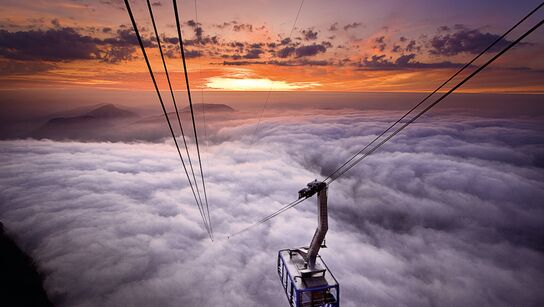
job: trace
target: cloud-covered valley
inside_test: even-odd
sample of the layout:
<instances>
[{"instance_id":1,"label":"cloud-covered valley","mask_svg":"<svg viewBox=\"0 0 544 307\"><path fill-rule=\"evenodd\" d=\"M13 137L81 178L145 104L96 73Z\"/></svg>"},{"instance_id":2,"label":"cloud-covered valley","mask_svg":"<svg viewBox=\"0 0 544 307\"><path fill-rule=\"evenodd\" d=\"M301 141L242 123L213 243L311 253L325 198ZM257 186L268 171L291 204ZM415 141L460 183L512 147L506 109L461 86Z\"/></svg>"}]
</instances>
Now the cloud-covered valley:
<instances>
[{"instance_id":1,"label":"cloud-covered valley","mask_svg":"<svg viewBox=\"0 0 544 307\"><path fill-rule=\"evenodd\" d=\"M0 218L19 244L35 259L46 276L45 289L57 306L287 306L277 275L275 262L278 249L308 245L316 225L315 198L307 201L265 224L227 240L228 236L295 199L297 190L315 178L322 179L385 128L395 112L316 111L308 116L271 117L262 122L255 143L250 146L255 123L244 120L211 132L209 145L204 153L204 166L216 241L209 242L172 142L92 142L37 140L8 140L0 142ZM544 243L542 238L544 213L544 129L541 118L488 118L441 114L424 118L329 187L330 227L322 257L341 284L341 298L343 306L538 306L544 304Z\"/></svg>"}]
</instances>

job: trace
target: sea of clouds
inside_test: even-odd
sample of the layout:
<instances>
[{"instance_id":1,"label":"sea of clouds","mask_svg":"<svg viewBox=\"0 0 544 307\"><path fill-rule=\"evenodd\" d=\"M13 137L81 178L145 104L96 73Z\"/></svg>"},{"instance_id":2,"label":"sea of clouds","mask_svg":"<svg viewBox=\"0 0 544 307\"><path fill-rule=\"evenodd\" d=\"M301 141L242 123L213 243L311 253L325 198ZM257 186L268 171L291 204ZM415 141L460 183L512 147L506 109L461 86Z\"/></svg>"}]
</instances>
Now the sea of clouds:
<instances>
[{"instance_id":1,"label":"sea of clouds","mask_svg":"<svg viewBox=\"0 0 544 307\"><path fill-rule=\"evenodd\" d=\"M34 258L45 275L45 289L57 306L288 306L276 272L277 250L308 245L316 225L315 198L305 202L268 222L227 240L228 236L295 199L297 190L315 178L322 179L385 128L392 117L391 113L330 111L306 116L268 118L262 123L254 144L250 146L254 123L226 126L211 135L209 145L202 148L215 243L208 239L172 142L147 143L63 142L28 140L0 141L0 219L19 244ZM320 253L341 285L342 306L542 306L544 302L544 171L544 126L541 118L489 118L442 114L422 119L329 187L330 224L326 248Z\"/></svg>"}]
</instances>

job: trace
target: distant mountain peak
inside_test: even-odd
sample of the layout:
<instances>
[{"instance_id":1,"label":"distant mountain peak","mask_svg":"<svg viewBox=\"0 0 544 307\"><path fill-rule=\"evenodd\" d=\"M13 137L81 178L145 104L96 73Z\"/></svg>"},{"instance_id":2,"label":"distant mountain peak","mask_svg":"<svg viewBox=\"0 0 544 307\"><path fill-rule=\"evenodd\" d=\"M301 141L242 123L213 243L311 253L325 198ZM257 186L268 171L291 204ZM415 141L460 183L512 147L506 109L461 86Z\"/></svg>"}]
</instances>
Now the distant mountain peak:
<instances>
[{"instance_id":1,"label":"distant mountain peak","mask_svg":"<svg viewBox=\"0 0 544 307\"><path fill-rule=\"evenodd\" d=\"M122 109L118 107L113 104L104 104L90 111L83 115L84 116L90 116L96 118L111 118L128 117L132 117L136 116L136 114L130 111Z\"/></svg>"},{"instance_id":2,"label":"distant mountain peak","mask_svg":"<svg viewBox=\"0 0 544 307\"><path fill-rule=\"evenodd\" d=\"M82 114L75 116L64 116L51 118L43 125L30 133L30 136L37 138L62 139L76 139L87 136L92 135L92 131L103 131L109 127L113 127L116 123L128 120L132 120L133 117L137 117L137 114L127 110L122 109L112 104L102 104L91 109Z\"/></svg>"},{"instance_id":3,"label":"distant mountain peak","mask_svg":"<svg viewBox=\"0 0 544 307\"><path fill-rule=\"evenodd\" d=\"M233 112L236 110L231 107L225 104L199 103L194 103L193 106L194 111L202 112L203 107L205 112ZM190 108L189 106L182 109L181 112L190 112Z\"/></svg>"}]
</instances>

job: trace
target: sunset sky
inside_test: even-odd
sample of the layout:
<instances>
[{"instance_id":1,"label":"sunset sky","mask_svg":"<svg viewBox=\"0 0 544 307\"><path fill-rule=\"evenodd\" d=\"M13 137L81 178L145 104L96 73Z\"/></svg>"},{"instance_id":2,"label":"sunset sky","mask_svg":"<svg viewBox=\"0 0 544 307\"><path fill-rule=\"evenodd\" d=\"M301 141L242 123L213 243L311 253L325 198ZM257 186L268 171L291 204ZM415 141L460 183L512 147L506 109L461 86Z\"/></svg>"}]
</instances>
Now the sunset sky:
<instances>
[{"instance_id":1,"label":"sunset sky","mask_svg":"<svg viewBox=\"0 0 544 307\"><path fill-rule=\"evenodd\" d=\"M320 230L327 229L326 244L318 253L340 285L340 292L322 290L328 278L316 277L321 267L292 262L289 269L292 279L307 288L301 297L341 302L341 306L474 307L544 306L544 25L535 31L452 93L448 91L544 19L544 0L289 0L177 0L192 97L187 91L172 0L150 0L159 34L154 33L146 0L128 0L160 88L154 87L124 0L0 0L0 259L0 306L23 305L3 302L8 293L32 299L27 291L11 291L19 280L22 288L30 284L3 254L2 239L7 235L31 258L18 256L36 275L36 283L55 307L184 306L287 306L297 301L278 268L278 252L289 248L293 254L305 254L318 221ZM322 182L328 194L326 215L316 209L316 197L299 194L311 182ZM438 92L427 95L496 40L497 44ZM156 37L161 41L174 91L169 91ZM540 9L505 38L501 35L540 5Z\"/></svg>"},{"instance_id":2,"label":"sunset sky","mask_svg":"<svg viewBox=\"0 0 544 307\"><path fill-rule=\"evenodd\" d=\"M290 40L290 34L300 1L207 1L197 0L198 17L194 1L178 1L192 87L208 90L262 90L361 91L405 92L431 90L478 53L537 5L539 0L433 1L305 1ZM122 0L67 1L2 0L0 10L0 86L2 90L84 88L88 89L151 90L152 85ZM540 29L460 90L467 92L503 93L544 93L544 30ZM177 43L172 1L154 0L153 7L176 90L183 90L182 68ZM162 70L145 1L132 1L136 19L145 38L154 69L159 74ZM498 46L503 47L544 16L538 12ZM163 73L159 78L161 88L167 88Z\"/></svg>"}]
</instances>

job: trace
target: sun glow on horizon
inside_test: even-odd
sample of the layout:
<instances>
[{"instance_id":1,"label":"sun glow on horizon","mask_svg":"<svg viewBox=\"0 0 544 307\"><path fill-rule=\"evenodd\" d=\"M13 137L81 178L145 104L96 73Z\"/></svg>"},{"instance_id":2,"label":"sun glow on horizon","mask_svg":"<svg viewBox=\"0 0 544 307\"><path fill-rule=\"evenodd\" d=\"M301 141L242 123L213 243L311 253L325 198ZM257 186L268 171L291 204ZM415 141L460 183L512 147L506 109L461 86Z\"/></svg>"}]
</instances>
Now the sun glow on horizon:
<instances>
[{"instance_id":1,"label":"sun glow on horizon","mask_svg":"<svg viewBox=\"0 0 544 307\"><path fill-rule=\"evenodd\" d=\"M287 91L301 89L312 88L322 86L318 83L306 82L296 82L276 81L265 78L235 78L215 77L211 77L206 84L207 87L211 89L229 90L236 91L257 91L261 90L266 91L270 90L275 91Z\"/></svg>"}]
</instances>

